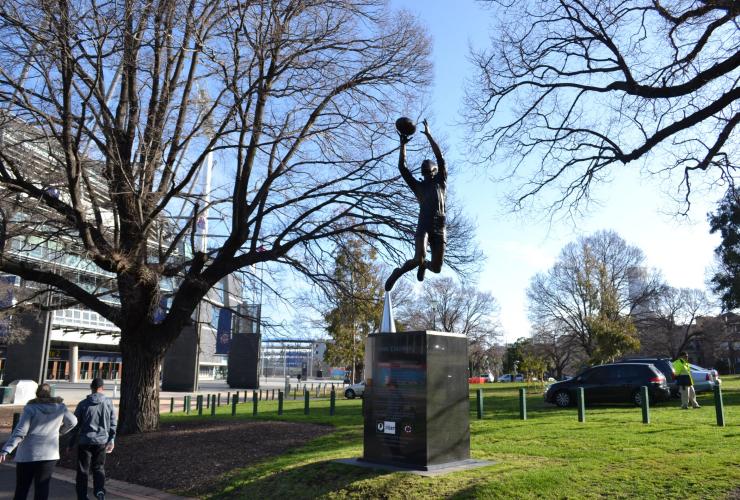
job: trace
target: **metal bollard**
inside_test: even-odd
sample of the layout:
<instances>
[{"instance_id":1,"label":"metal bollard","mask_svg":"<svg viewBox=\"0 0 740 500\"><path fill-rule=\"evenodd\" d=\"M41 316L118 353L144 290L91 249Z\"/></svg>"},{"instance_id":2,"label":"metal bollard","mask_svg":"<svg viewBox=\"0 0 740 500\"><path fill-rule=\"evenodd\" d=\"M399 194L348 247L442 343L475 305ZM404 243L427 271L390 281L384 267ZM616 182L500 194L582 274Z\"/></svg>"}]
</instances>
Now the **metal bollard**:
<instances>
[{"instance_id":1,"label":"metal bollard","mask_svg":"<svg viewBox=\"0 0 740 500\"><path fill-rule=\"evenodd\" d=\"M304 389L304 415L309 415L309 399L310 395L309 391Z\"/></svg>"},{"instance_id":2,"label":"metal bollard","mask_svg":"<svg viewBox=\"0 0 740 500\"><path fill-rule=\"evenodd\" d=\"M206 408L209 408L210 406L211 396L212 395L208 394L206 396Z\"/></svg>"},{"instance_id":3,"label":"metal bollard","mask_svg":"<svg viewBox=\"0 0 740 500\"><path fill-rule=\"evenodd\" d=\"M226 403L227 407L230 403L231 396L230 392L227 392L226 401L225 405Z\"/></svg>"},{"instance_id":4,"label":"metal bollard","mask_svg":"<svg viewBox=\"0 0 740 500\"><path fill-rule=\"evenodd\" d=\"M253 391L252 395L253 409L253 416L256 416L258 413L258 396L256 391Z\"/></svg>"},{"instance_id":5,"label":"metal bollard","mask_svg":"<svg viewBox=\"0 0 740 500\"><path fill-rule=\"evenodd\" d=\"M200 395L200 393L197 397L197 405L198 415L201 416L202 416L203 412L203 395Z\"/></svg>"},{"instance_id":6,"label":"metal bollard","mask_svg":"<svg viewBox=\"0 0 740 500\"><path fill-rule=\"evenodd\" d=\"M330 416L334 416L335 412L336 394L333 388L332 389L330 393Z\"/></svg>"},{"instance_id":7,"label":"metal bollard","mask_svg":"<svg viewBox=\"0 0 740 500\"><path fill-rule=\"evenodd\" d=\"M238 402L238 397L237 399L236 395L232 398L231 399L231 415L234 416L236 415L237 406Z\"/></svg>"},{"instance_id":8,"label":"metal bollard","mask_svg":"<svg viewBox=\"0 0 740 500\"><path fill-rule=\"evenodd\" d=\"M273 400L275 400L275 389L272 389L271 398Z\"/></svg>"},{"instance_id":9,"label":"metal bollard","mask_svg":"<svg viewBox=\"0 0 740 500\"><path fill-rule=\"evenodd\" d=\"M284 395L283 391L279 390L278 393L278 415L282 415L283 413L283 407Z\"/></svg>"},{"instance_id":10,"label":"metal bollard","mask_svg":"<svg viewBox=\"0 0 740 500\"><path fill-rule=\"evenodd\" d=\"M479 389L476 391L477 395L477 418L482 420L483 416L483 389Z\"/></svg>"},{"instance_id":11,"label":"metal bollard","mask_svg":"<svg viewBox=\"0 0 740 500\"><path fill-rule=\"evenodd\" d=\"M174 397L171 397L170 400L170 413L173 413L174 411Z\"/></svg>"},{"instance_id":12,"label":"metal bollard","mask_svg":"<svg viewBox=\"0 0 740 500\"><path fill-rule=\"evenodd\" d=\"M713 393L716 413L716 417L717 425L723 427L725 426L723 401L721 389L721 385L715 385Z\"/></svg>"},{"instance_id":13,"label":"metal bollard","mask_svg":"<svg viewBox=\"0 0 740 500\"><path fill-rule=\"evenodd\" d=\"M221 395L219 392L217 395L217 406L221 407Z\"/></svg>"},{"instance_id":14,"label":"metal bollard","mask_svg":"<svg viewBox=\"0 0 740 500\"><path fill-rule=\"evenodd\" d=\"M585 409L585 399L584 390L582 386L577 389L577 395L578 417L578 422L585 422L586 418Z\"/></svg>"},{"instance_id":15,"label":"metal bollard","mask_svg":"<svg viewBox=\"0 0 740 500\"><path fill-rule=\"evenodd\" d=\"M641 400L642 416L642 420L643 424L649 424L650 422L649 398L648 387L646 386L641 386L640 390L641 392Z\"/></svg>"},{"instance_id":16,"label":"metal bollard","mask_svg":"<svg viewBox=\"0 0 740 500\"><path fill-rule=\"evenodd\" d=\"M296 400L297 398L297 387L298 386L294 387L293 395L293 399Z\"/></svg>"},{"instance_id":17,"label":"metal bollard","mask_svg":"<svg viewBox=\"0 0 740 500\"><path fill-rule=\"evenodd\" d=\"M215 416L216 412L216 395L212 395L211 405L210 406L211 412L211 416Z\"/></svg>"},{"instance_id":18,"label":"metal bollard","mask_svg":"<svg viewBox=\"0 0 740 500\"><path fill-rule=\"evenodd\" d=\"M526 388L519 388L519 397L520 419L522 420L527 420L526 394Z\"/></svg>"}]
</instances>

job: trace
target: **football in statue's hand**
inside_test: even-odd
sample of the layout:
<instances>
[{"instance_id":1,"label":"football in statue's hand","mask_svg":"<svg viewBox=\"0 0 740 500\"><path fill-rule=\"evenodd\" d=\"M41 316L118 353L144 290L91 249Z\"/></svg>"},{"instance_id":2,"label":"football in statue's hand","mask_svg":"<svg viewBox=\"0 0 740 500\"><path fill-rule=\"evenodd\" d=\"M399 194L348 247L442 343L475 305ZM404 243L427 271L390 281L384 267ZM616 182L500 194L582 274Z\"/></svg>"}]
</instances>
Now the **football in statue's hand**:
<instances>
[{"instance_id":1,"label":"football in statue's hand","mask_svg":"<svg viewBox=\"0 0 740 500\"><path fill-rule=\"evenodd\" d=\"M414 134L416 130L416 126L410 118L406 117L402 117L397 119L395 123L396 128L398 132L402 135L406 136L410 136Z\"/></svg>"}]
</instances>

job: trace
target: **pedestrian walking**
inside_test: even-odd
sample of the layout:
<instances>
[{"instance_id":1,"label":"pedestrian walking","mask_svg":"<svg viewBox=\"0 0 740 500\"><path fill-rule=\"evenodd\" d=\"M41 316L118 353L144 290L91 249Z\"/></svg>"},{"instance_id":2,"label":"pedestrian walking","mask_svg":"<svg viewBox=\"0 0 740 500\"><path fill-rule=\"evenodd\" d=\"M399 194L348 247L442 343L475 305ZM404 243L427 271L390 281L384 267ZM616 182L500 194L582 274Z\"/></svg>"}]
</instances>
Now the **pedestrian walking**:
<instances>
[{"instance_id":1,"label":"pedestrian walking","mask_svg":"<svg viewBox=\"0 0 740 500\"><path fill-rule=\"evenodd\" d=\"M688 409L690 403L693 408L701 408L696 399L696 398L693 380L691 373L688 353L684 351L680 355L673 363L673 367L676 374L677 384L679 388L681 397L681 409Z\"/></svg>"},{"instance_id":2,"label":"pedestrian walking","mask_svg":"<svg viewBox=\"0 0 740 500\"><path fill-rule=\"evenodd\" d=\"M67 409L61 398L51 396L51 387L45 383L38 386L35 398L29 401L24 408L20 420L0 452L0 463L4 462L9 454L17 447L17 452L14 460L16 464L16 486L13 500L25 500L32 484L34 485L34 500L48 500L51 479L54 468L59 458L59 437L73 429L77 421L76 417Z\"/></svg>"},{"instance_id":3,"label":"pedestrian walking","mask_svg":"<svg viewBox=\"0 0 740 500\"><path fill-rule=\"evenodd\" d=\"M117 424L115 412L112 401L104 393L104 381L100 378L94 378L90 385L91 393L76 406L75 413L78 422L75 437L72 441L71 446L76 441L78 450L77 459L76 485L78 500L87 500L89 473L92 468L93 482L93 490L97 500L105 499L105 464L106 454L113 451Z\"/></svg>"}]
</instances>

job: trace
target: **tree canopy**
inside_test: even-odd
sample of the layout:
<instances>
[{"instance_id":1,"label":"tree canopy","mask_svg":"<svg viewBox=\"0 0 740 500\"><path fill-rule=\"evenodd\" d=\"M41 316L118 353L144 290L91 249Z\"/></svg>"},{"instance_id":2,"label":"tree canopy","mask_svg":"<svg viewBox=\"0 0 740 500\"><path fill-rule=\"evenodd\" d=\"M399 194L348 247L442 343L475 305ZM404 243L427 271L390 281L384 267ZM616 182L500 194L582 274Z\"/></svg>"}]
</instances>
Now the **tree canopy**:
<instances>
[{"instance_id":1,"label":"tree canopy","mask_svg":"<svg viewBox=\"0 0 740 500\"><path fill-rule=\"evenodd\" d=\"M615 168L638 161L663 181L666 173L676 172L676 188L682 190L687 201L696 181L733 183L737 166L737 125L740 120L738 74L740 63L740 31L736 28L740 9L734 0L673 1L651 0L488 0L495 7L496 19L490 47L472 53L477 72L466 98L467 117L477 138L471 148L482 153L482 160L498 160L509 165L506 174L521 181L514 197L518 207L537 194L551 193L552 208L577 208L580 202L589 200L593 184L607 180Z\"/></svg>"},{"instance_id":2,"label":"tree canopy","mask_svg":"<svg viewBox=\"0 0 740 500\"><path fill-rule=\"evenodd\" d=\"M641 342L645 350L656 354L667 355L674 359L685 349L693 339L705 336L706 330L697 326L698 318L709 317L713 310L712 303L704 290L685 288L666 287L660 291L652 302L651 312L638 322L638 327L641 331Z\"/></svg>"},{"instance_id":3,"label":"tree canopy","mask_svg":"<svg viewBox=\"0 0 740 500\"><path fill-rule=\"evenodd\" d=\"M632 315L648 304L662 286L657 276L648 274L644 267L644 255L639 248L629 245L614 231L601 231L591 235L582 237L563 248L557 261L548 271L534 275L527 292L530 318L534 324L547 325L560 329L564 334L573 338L582 351L591 362L602 362L639 346Z\"/></svg>"},{"instance_id":4,"label":"tree canopy","mask_svg":"<svg viewBox=\"0 0 740 500\"><path fill-rule=\"evenodd\" d=\"M725 310L730 311L740 308L740 192L734 188L730 188L714 213L709 214L710 232L714 233L719 232L721 237L721 243L715 250L717 269L710 282L714 292L718 294Z\"/></svg>"},{"instance_id":5,"label":"tree canopy","mask_svg":"<svg viewBox=\"0 0 740 500\"><path fill-rule=\"evenodd\" d=\"M383 310L383 290L378 265L375 261L376 252L368 245L358 238L349 238L339 244L334 266L334 282L336 286L332 295L328 297L330 307L324 313L326 330L333 341L327 345L326 361L335 366L351 367L352 383L358 382L364 363L365 340L369 334L378 332Z\"/></svg>"},{"instance_id":6,"label":"tree canopy","mask_svg":"<svg viewBox=\"0 0 740 500\"><path fill-rule=\"evenodd\" d=\"M393 256L404 253L397 245L406 242L415 224L415 204L403 188L390 156L395 117L419 112L418 97L431 81L430 42L413 16L391 11L383 0L237 1L195 0L187 2L128 0L117 2L78 0L51 2L7 0L0 7L0 202L4 211L6 243L0 257L0 271L49 287L66 304L80 304L120 327L122 356L121 433L149 430L158 426L158 369L164 355L209 289L229 274L255 264L277 261L318 282L330 275L326 255L338 235L359 234ZM54 263L81 260L107 279L104 285L91 292ZM31 261L22 257L37 247L53 247L54 259ZM200 184L212 160L215 164L210 186ZM215 218L206 239L201 228ZM451 246L449 264L455 266L455 246ZM161 314L162 298L170 299L165 314Z\"/></svg>"}]
</instances>

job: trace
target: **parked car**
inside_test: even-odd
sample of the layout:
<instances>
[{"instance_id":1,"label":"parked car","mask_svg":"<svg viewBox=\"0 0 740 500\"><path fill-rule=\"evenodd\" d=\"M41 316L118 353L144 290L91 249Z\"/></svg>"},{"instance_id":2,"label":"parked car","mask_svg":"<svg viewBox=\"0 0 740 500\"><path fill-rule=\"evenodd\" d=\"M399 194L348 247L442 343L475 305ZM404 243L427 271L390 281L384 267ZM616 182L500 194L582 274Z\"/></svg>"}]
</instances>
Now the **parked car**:
<instances>
[{"instance_id":1,"label":"parked car","mask_svg":"<svg viewBox=\"0 0 740 500\"><path fill-rule=\"evenodd\" d=\"M499 382L523 382L524 378L523 374L517 374L513 377L512 374L502 374L498 379Z\"/></svg>"},{"instance_id":2,"label":"parked car","mask_svg":"<svg viewBox=\"0 0 740 500\"><path fill-rule=\"evenodd\" d=\"M492 373L485 373L478 376L471 377L470 376L468 380L469 384L477 384L490 383L494 382L495 378Z\"/></svg>"},{"instance_id":3,"label":"parked car","mask_svg":"<svg viewBox=\"0 0 740 500\"><path fill-rule=\"evenodd\" d=\"M344 394L347 399L353 399L356 397L362 398L364 393L365 387L365 382L363 381L355 384L352 384L345 388Z\"/></svg>"},{"instance_id":4,"label":"parked car","mask_svg":"<svg viewBox=\"0 0 740 500\"><path fill-rule=\"evenodd\" d=\"M672 396L679 397L679 389L676 382L676 376L671 359L667 357L647 358L630 357L616 362L619 363L648 363L652 364L662 372L666 377ZM715 385L721 383L718 377L716 370L703 368L690 363L690 367L696 393L713 391Z\"/></svg>"},{"instance_id":5,"label":"parked car","mask_svg":"<svg viewBox=\"0 0 740 500\"><path fill-rule=\"evenodd\" d=\"M615 362L618 363L645 363L654 365L665 377L672 396L677 397L679 393L676 381L676 376L671 359L667 357L628 357Z\"/></svg>"},{"instance_id":6,"label":"parked car","mask_svg":"<svg viewBox=\"0 0 740 500\"><path fill-rule=\"evenodd\" d=\"M691 375L694 382L694 389L696 393L713 391L715 386L721 384L721 380L718 378L716 370L706 369L693 364L690 364Z\"/></svg>"},{"instance_id":7,"label":"parked car","mask_svg":"<svg viewBox=\"0 0 740 500\"><path fill-rule=\"evenodd\" d=\"M572 379L555 383L548 386L544 396L545 401L563 407L574 405L577 400L577 391L579 387L583 387L585 400L587 404L598 403L608 403L631 402L638 406L642 403L641 386L647 386L651 403L670 399L670 390L666 382L666 378L654 365L645 363L613 363L588 368Z\"/></svg>"}]
</instances>

